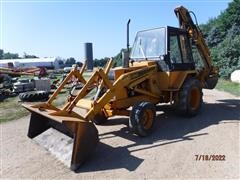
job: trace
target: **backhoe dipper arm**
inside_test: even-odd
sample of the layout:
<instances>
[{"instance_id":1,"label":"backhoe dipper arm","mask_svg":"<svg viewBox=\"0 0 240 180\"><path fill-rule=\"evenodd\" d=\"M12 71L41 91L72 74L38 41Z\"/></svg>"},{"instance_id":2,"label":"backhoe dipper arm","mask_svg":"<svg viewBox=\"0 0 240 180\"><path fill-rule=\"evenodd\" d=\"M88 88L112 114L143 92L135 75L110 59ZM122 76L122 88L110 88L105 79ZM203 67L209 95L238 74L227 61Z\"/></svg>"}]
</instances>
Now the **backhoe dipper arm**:
<instances>
[{"instance_id":1,"label":"backhoe dipper arm","mask_svg":"<svg viewBox=\"0 0 240 180\"><path fill-rule=\"evenodd\" d=\"M196 24L195 25L190 14L191 12L195 16L194 12L188 11L185 7L181 6L176 8L175 8L174 12L178 18L180 28L184 29L187 31L189 38L192 38L197 48L200 55L201 55L204 66L204 69L200 70L199 73L199 80L202 82L203 88L211 89L215 88L216 85L218 80L218 68L214 67L212 63L212 58L211 60L210 52L201 32L196 22Z\"/></svg>"},{"instance_id":2,"label":"backhoe dipper arm","mask_svg":"<svg viewBox=\"0 0 240 180\"><path fill-rule=\"evenodd\" d=\"M204 65L208 75L211 74L215 74L214 72L214 68L213 68L209 50L207 45L200 30L197 25L195 25L190 14L190 10L189 12L185 7L181 6L176 8L175 9L174 11L179 20L179 22L180 28L185 29L190 37L194 41L199 53L201 56L203 60Z\"/></svg>"}]
</instances>

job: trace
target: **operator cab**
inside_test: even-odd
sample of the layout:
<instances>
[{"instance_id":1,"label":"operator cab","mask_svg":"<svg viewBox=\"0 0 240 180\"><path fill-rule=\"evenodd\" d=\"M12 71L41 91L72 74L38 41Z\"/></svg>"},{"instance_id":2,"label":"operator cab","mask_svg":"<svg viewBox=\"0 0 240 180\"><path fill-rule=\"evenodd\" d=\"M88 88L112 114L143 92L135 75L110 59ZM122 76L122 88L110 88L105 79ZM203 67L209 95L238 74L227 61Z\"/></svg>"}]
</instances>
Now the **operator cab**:
<instances>
[{"instance_id":1,"label":"operator cab","mask_svg":"<svg viewBox=\"0 0 240 180\"><path fill-rule=\"evenodd\" d=\"M168 26L167 27L163 27L152 29L141 31L138 32L135 39L132 49L130 57L131 61L147 61L145 60L153 61L157 61L160 71L191 70L195 69L195 65L193 60L191 48L189 39L185 30Z\"/></svg>"}]
</instances>

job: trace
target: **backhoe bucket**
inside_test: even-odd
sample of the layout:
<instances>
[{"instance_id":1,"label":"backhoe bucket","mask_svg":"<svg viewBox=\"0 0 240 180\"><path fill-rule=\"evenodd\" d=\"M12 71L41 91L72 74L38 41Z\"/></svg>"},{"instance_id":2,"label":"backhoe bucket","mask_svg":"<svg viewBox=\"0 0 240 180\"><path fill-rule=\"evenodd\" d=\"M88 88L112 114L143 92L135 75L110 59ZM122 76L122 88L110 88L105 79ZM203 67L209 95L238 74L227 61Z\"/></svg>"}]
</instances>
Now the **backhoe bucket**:
<instances>
[{"instance_id":1,"label":"backhoe bucket","mask_svg":"<svg viewBox=\"0 0 240 180\"><path fill-rule=\"evenodd\" d=\"M71 170L76 171L80 166L90 155L95 149L97 144L99 140L98 136L98 132L96 128L92 122L84 121L64 121L60 122L55 120L48 117L43 114L33 111L25 106L32 113L29 126L28 135L29 138L33 138L39 135L51 127L63 133L68 136L73 138L73 146L71 162L70 166Z\"/></svg>"},{"instance_id":2,"label":"backhoe bucket","mask_svg":"<svg viewBox=\"0 0 240 180\"><path fill-rule=\"evenodd\" d=\"M216 76L207 77L206 80L206 89L214 89L216 87L218 80L218 75L214 75Z\"/></svg>"}]
</instances>

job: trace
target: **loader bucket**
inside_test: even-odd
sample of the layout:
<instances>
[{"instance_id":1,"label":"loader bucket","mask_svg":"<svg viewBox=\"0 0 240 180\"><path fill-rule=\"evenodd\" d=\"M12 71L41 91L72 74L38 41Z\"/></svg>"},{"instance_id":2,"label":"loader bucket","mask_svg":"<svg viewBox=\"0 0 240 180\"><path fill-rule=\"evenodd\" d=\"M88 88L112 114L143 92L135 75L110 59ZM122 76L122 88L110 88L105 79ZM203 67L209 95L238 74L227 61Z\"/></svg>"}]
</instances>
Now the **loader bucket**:
<instances>
[{"instance_id":1,"label":"loader bucket","mask_svg":"<svg viewBox=\"0 0 240 180\"><path fill-rule=\"evenodd\" d=\"M32 105L28 104L23 104L21 105L31 112L31 115L28 133L28 138L34 138L42 133L44 137L45 131L51 127L63 133L64 134L73 138L73 146L70 165L71 170L76 171L80 166L91 154L94 151L99 140L98 136L98 132L95 126L92 121L96 115L101 111L102 106L108 102L113 96L113 94L108 94L107 99L105 98L105 103L100 103L95 100L90 102L86 113L82 113L80 103L82 106L81 100L83 100L96 86L97 84L98 89L102 88L104 83L111 87L113 86L107 77L109 71L113 60L110 60L107 65L105 71L101 69L97 71L92 75L88 81L85 80L82 75L84 68L82 68L80 72L76 68L72 69L68 75L63 81L58 88L52 95L47 102ZM71 95L67 97L65 105L60 108L53 105L54 100L64 87L67 82L72 78L74 75L77 80L85 85L81 89L76 96ZM56 139L56 149L61 149L62 146L58 147L59 143ZM64 157L63 153L59 153Z\"/></svg>"},{"instance_id":2,"label":"loader bucket","mask_svg":"<svg viewBox=\"0 0 240 180\"><path fill-rule=\"evenodd\" d=\"M43 114L32 111L28 108L27 109L32 112L31 113L30 124L29 123L28 136L29 138L33 138L39 135L51 127L74 139L73 142L73 146L71 162L70 166L71 170L76 171L80 166L91 154L94 151L99 140L98 136L98 132L96 128L92 122L84 121L78 122L80 121L64 121L60 122L43 115Z\"/></svg>"}]
</instances>

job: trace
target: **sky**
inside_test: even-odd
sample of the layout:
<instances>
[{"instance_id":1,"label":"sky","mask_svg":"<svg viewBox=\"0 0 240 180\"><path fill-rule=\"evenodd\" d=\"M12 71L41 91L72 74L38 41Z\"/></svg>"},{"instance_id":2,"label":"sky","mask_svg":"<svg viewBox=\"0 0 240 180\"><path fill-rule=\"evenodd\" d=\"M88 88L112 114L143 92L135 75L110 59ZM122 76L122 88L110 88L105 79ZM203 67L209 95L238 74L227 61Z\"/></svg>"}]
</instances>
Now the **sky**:
<instances>
[{"instance_id":1,"label":"sky","mask_svg":"<svg viewBox=\"0 0 240 180\"><path fill-rule=\"evenodd\" d=\"M184 6L195 13L199 24L205 23L211 18L218 16L228 6L229 0L183 0L181 1L173 0L98 0L45 0L0 0L0 48L7 52L18 53L21 57L24 52L28 54L33 54L42 57L60 57L64 58L73 57L79 61L83 61L84 57L84 42L93 42L93 54L94 58L114 57L121 49L126 47L126 24L129 18L131 19L130 28L130 45L132 45L136 32L142 30L169 25L178 27L178 22L174 12L174 8L180 5Z\"/></svg>"}]
</instances>

